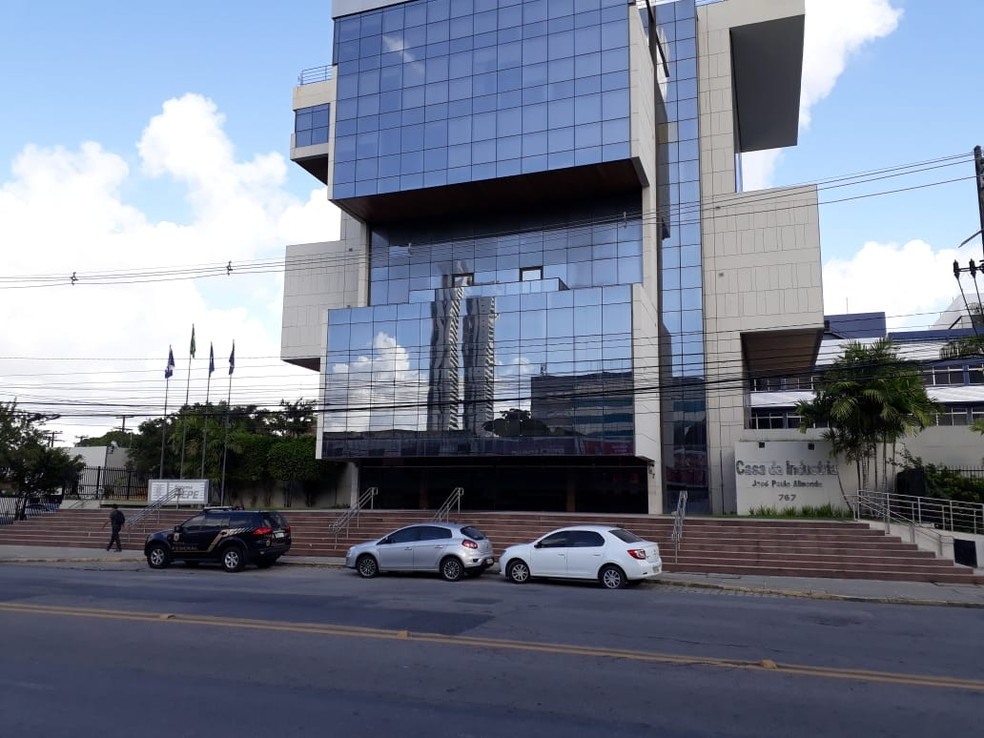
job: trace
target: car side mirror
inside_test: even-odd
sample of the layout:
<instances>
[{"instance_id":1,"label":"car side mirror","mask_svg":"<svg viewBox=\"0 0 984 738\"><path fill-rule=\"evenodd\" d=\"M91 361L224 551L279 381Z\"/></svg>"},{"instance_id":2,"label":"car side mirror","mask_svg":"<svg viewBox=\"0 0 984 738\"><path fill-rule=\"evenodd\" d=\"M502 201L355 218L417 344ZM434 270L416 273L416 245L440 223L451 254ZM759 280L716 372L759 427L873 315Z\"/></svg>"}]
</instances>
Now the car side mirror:
<instances>
[{"instance_id":1,"label":"car side mirror","mask_svg":"<svg viewBox=\"0 0 984 738\"><path fill-rule=\"evenodd\" d=\"M379 541L379 544L387 544L391 543L391 539L389 537L385 537Z\"/></svg>"},{"instance_id":2,"label":"car side mirror","mask_svg":"<svg viewBox=\"0 0 984 738\"><path fill-rule=\"evenodd\" d=\"M183 526L181 525L176 525L174 528L174 532L179 533L183 531Z\"/></svg>"},{"instance_id":3,"label":"car side mirror","mask_svg":"<svg viewBox=\"0 0 984 738\"><path fill-rule=\"evenodd\" d=\"M543 547L543 546L542 542L536 542L538 543L534 544L534 548L539 549Z\"/></svg>"}]
</instances>

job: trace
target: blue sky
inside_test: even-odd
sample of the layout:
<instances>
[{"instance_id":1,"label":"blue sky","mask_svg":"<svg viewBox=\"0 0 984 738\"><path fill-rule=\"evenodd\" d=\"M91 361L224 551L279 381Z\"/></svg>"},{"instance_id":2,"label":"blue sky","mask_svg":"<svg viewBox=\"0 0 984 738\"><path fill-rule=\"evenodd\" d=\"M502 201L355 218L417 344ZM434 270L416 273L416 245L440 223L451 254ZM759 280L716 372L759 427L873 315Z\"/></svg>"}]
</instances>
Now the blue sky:
<instances>
[{"instance_id":1,"label":"blue sky","mask_svg":"<svg viewBox=\"0 0 984 738\"><path fill-rule=\"evenodd\" d=\"M98 287L84 277L104 270L282 260L284 243L331 239L334 219L317 182L287 160L292 122L291 93L300 69L329 63L331 46L330 4L327 0L137 3L102 0L1 0L0 22L0 235L8 275L81 273L80 286L0 290L0 319L8 328L0 342L0 383L23 402L48 401L53 409L90 401L98 418L68 413L65 437L112 424L111 415L134 405L159 414L167 344L174 344L178 365L172 403L189 387L193 401L205 399L208 341L214 341L223 365L233 338L238 342L234 401L273 401L315 394L316 376L279 363L281 275L273 269L251 276ZM850 188L823 189L820 201L966 176L966 181L821 208L826 312L885 310L897 325L926 326L956 293L950 249L979 227L969 154L975 144L984 142L984 90L978 48L984 18L981 0L808 0L808 22L824 43L808 60L804 79L816 81L844 62L828 94L815 93L798 147L780 153L769 181L774 185L797 184L965 152L967 163ZM196 324L199 350L187 385L187 343L192 321ZM979 242L955 254L963 260L982 255ZM215 374L210 397L226 387ZM84 392L71 377L92 377ZM116 395L125 382L132 386L124 401Z\"/></svg>"}]
</instances>

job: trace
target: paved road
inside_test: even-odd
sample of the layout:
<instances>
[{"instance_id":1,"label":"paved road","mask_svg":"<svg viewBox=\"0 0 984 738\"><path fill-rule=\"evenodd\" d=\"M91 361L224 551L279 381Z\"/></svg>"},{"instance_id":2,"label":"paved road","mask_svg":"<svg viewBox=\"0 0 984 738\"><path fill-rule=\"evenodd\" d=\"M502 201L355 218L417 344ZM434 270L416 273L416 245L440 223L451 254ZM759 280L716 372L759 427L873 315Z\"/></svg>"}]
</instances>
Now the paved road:
<instances>
[{"instance_id":1,"label":"paved road","mask_svg":"<svg viewBox=\"0 0 984 738\"><path fill-rule=\"evenodd\" d=\"M734 593L677 591L651 585L614 593L585 585L535 583L518 587L491 576L452 584L426 577L384 577L367 582L341 570L286 567L230 575L211 569L102 569L86 564L0 566L0 633L5 646L0 691L0 734L35 736L97 735L118 736L274 734L296 736L668 736L909 735L977 734L984 695L982 616L981 610L815 601Z\"/></svg>"}]
</instances>

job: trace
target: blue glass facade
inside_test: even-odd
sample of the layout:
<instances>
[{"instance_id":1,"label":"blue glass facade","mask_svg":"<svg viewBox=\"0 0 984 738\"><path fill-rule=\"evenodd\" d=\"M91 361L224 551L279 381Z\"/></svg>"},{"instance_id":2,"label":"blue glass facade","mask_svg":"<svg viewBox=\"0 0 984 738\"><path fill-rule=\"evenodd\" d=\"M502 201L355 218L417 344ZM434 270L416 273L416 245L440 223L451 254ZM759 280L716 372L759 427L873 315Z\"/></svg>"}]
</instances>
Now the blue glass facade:
<instances>
[{"instance_id":1,"label":"blue glass facade","mask_svg":"<svg viewBox=\"0 0 984 738\"><path fill-rule=\"evenodd\" d=\"M336 20L334 58L337 71L335 153L333 180L336 200L504 177L625 159L630 156L628 24L635 14L624 0L416 0Z\"/></svg>"},{"instance_id":2,"label":"blue glass facade","mask_svg":"<svg viewBox=\"0 0 984 738\"><path fill-rule=\"evenodd\" d=\"M660 188L669 226L660 246L662 324L667 336L671 355L662 357L661 384L666 390L663 400L664 459L666 484L664 506L672 508L680 491L688 491L690 510L697 512L710 512L708 494L705 364L700 208L700 181L696 17L694 0L679 0L654 7L664 40L663 49L669 73L665 88L665 106L668 136L659 155L667 167L668 179Z\"/></svg>"},{"instance_id":3,"label":"blue glass facade","mask_svg":"<svg viewBox=\"0 0 984 738\"><path fill-rule=\"evenodd\" d=\"M295 111L295 146L300 147L321 144L327 144L329 140L330 110L330 104L323 104L299 109Z\"/></svg>"},{"instance_id":4,"label":"blue glass facade","mask_svg":"<svg viewBox=\"0 0 984 738\"><path fill-rule=\"evenodd\" d=\"M648 460L662 443L664 508L674 505L678 492L688 490L694 511L707 509L707 464L695 0L640 5L623 0L412 0L335 19L333 105L297 110L296 146L334 142L330 167L332 199L365 226L366 241L350 244L367 263L367 306L329 310L326 354L321 357L325 405L322 456L358 462L360 487L377 485L389 495L385 506L425 506L432 491L466 485L473 506L646 512L656 475ZM630 40L638 44L648 31L659 89L631 77ZM637 352L659 345L659 381L637 379ZM658 398L659 420L635 415L640 393ZM652 131L649 100L632 96L655 96L656 120ZM650 228L642 213L660 218L660 228ZM657 151L655 162L638 160L644 151Z\"/></svg>"},{"instance_id":5,"label":"blue glass facade","mask_svg":"<svg viewBox=\"0 0 984 738\"><path fill-rule=\"evenodd\" d=\"M370 307L329 311L329 339L325 373L327 410L324 447L326 455L339 457L476 455L631 456L633 452L631 284L641 282L642 226L637 198L620 198L515 221L504 233L501 219L377 230L371 237Z\"/></svg>"}]
</instances>

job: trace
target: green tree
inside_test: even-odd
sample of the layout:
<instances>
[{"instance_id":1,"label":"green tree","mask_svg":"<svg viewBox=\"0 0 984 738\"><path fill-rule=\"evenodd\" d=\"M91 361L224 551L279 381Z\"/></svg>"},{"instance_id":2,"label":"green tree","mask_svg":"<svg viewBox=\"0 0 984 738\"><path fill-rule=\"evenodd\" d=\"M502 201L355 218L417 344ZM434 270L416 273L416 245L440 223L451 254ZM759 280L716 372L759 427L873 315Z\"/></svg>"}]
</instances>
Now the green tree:
<instances>
[{"instance_id":1,"label":"green tree","mask_svg":"<svg viewBox=\"0 0 984 738\"><path fill-rule=\"evenodd\" d=\"M0 485L19 493L51 493L69 484L82 467L81 462L63 450L49 447L45 441L43 424L58 417L19 410L16 402L0 403Z\"/></svg>"},{"instance_id":2,"label":"green tree","mask_svg":"<svg viewBox=\"0 0 984 738\"><path fill-rule=\"evenodd\" d=\"M279 410L269 411L262 411L262 416L271 432L275 435L282 438L296 438L314 433L316 427L315 402L299 399L293 402L280 401Z\"/></svg>"},{"instance_id":3,"label":"green tree","mask_svg":"<svg viewBox=\"0 0 984 738\"><path fill-rule=\"evenodd\" d=\"M546 424L537 419L533 418L530 411L517 408L513 408L499 412L500 418L484 423L484 429L492 432L496 435L502 437L517 437L546 436L550 435L550 430Z\"/></svg>"},{"instance_id":4,"label":"green tree","mask_svg":"<svg viewBox=\"0 0 984 738\"><path fill-rule=\"evenodd\" d=\"M279 440L272 444L268 453L268 468L271 476L284 484L284 502L286 507L291 507L296 489L308 485L321 478L324 465L315 456L315 437L309 435ZM305 502L310 507L313 503L312 496L305 496Z\"/></svg>"},{"instance_id":5,"label":"green tree","mask_svg":"<svg viewBox=\"0 0 984 738\"><path fill-rule=\"evenodd\" d=\"M824 437L832 443L832 455L843 457L855 464L860 484L867 489L871 480L879 487L878 460L880 447L883 472L882 479L887 482L888 461L894 457L896 443L905 436L917 432L930 423L937 408L927 395L919 364L899 357L897 349L892 342L884 339L867 346L855 342L848 344L843 355L820 376L812 400L800 402L796 408L801 417L800 432L815 426L827 427Z\"/></svg>"}]
</instances>

